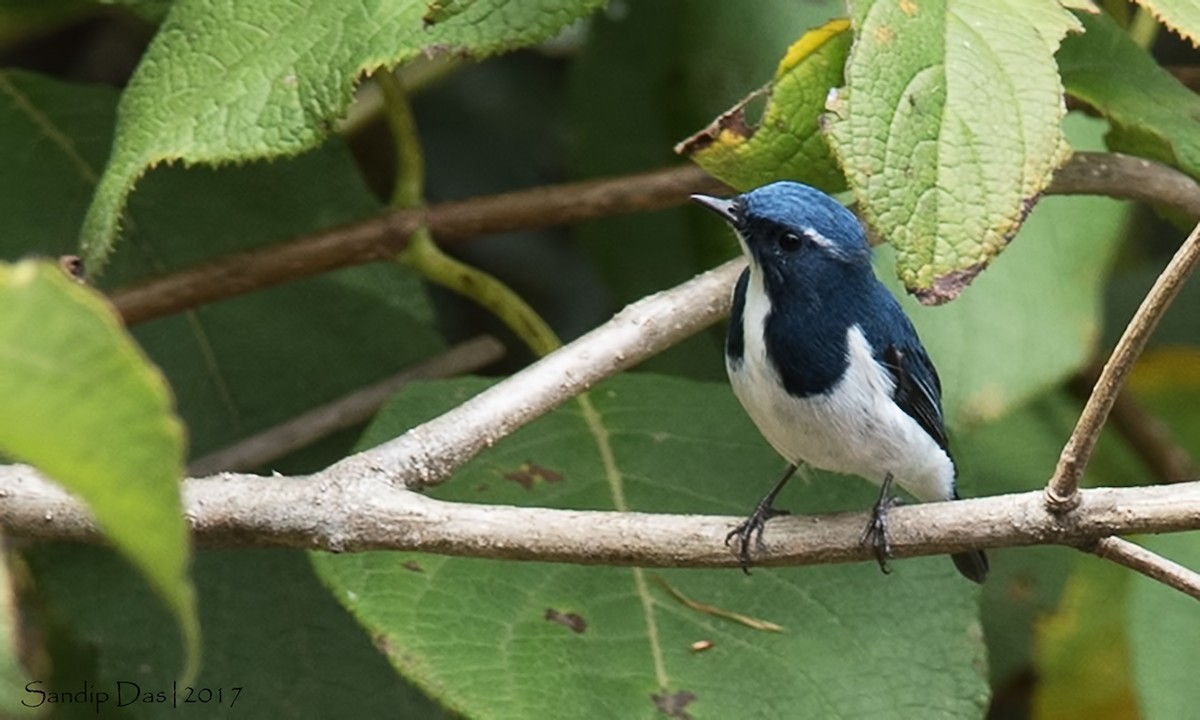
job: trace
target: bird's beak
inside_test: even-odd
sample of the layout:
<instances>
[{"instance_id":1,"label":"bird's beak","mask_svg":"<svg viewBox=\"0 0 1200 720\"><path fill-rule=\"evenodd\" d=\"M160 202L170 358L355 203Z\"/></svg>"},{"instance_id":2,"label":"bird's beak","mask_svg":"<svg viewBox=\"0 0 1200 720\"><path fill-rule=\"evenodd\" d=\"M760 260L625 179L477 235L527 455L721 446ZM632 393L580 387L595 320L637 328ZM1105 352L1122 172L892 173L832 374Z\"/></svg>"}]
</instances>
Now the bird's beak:
<instances>
[{"instance_id":1,"label":"bird's beak","mask_svg":"<svg viewBox=\"0 0 1200 720\"><path fill-rule=\"evenodd\" d=\"M735 201L731 199L720 198L701 194L692 194L690 197L693 201L715 213L732 225L736 227L738 223L738 217L735 211Z\"/></svg>"}]
</instances>

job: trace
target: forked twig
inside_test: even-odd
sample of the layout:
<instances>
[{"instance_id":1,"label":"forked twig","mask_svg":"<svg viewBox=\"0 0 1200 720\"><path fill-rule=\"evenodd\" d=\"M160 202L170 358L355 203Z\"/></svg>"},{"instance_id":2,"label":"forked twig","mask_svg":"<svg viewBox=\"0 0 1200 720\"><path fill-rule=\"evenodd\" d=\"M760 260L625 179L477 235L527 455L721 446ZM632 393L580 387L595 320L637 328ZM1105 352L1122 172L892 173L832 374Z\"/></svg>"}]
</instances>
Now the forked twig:
<instances>
[{"instance_id":1,"label":"forked twig","mask_svg":"<svg viewBox=\"0 0 1200 720\"><path fill-rule=\"evenodd\" d=\"M1079 480L1087 466L1101 430L1132 367L1160 319L1200 260L1200 224L1197 224L1158 278L1129 323L1104 367L1071 435L1063 449L1054 474L1046 488L1047 508L1053 512L1067 512L1077 507Z\"/></svg>"}]
</instances>

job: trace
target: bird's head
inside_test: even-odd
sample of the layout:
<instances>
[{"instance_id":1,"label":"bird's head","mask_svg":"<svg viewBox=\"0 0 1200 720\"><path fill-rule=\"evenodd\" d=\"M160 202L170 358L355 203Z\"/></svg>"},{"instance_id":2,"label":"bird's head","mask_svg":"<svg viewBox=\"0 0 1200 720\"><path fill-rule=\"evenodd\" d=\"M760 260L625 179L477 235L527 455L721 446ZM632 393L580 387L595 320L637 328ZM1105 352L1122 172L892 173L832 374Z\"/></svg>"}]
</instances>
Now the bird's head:
<instances>
[{"instance_id":1,"label":"bird's head","mask_svg":"<svg viewBox=\"0 0 1200 720\"><path fill-rule=\"evenodd\" d=\"M862 226L856 217L827 194L801 183L781 180L728 199L696 194L691 196L694 201L719 215L732 226L752 267L765 273L767 277L785 282L812 279L813 274L834 268L868 270L870 266L870 250Z\"/></svg>"}]
</instances>

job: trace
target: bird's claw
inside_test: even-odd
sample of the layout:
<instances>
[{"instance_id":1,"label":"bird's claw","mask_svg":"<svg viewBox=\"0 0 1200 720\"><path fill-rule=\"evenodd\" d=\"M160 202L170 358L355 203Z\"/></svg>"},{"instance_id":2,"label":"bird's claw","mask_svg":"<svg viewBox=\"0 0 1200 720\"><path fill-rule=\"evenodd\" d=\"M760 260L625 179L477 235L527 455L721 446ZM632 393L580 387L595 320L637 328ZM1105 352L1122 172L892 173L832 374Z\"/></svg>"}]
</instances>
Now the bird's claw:
<instances>
[{"instance_id":1,"label":"bird's claw","mask_svg":"<svg viewBox=\"0 0 1200 720\"><path fill-rule=\"evenodd\" d=\"M863 532L861 539L862 544L869 544L873 546L877 561L881 570L885 574L890 574L891 570L887 562L893 557L887 530L887 514L891 508L901 504L891 493L893 478L890 472L884 480L879 497L872 509L871 518Z\"/></svg>"},{"instance_id":2,"label":"bird's claw","mask_svg":"<svg viewBox=\"0 0 1200 720\"><path fill-rule=\"evenodd\" d=\"M740 566L744 573L749 574L751 539L756 547L760 553L766 553L766 548L763 539L765 524L772 518L790 514L789 511L776 509L766 502L760 502L750 516L727 534L725 538L725 544L729 546L731 539L738 538L738 556Z\"/></svg>"}]
</instances>

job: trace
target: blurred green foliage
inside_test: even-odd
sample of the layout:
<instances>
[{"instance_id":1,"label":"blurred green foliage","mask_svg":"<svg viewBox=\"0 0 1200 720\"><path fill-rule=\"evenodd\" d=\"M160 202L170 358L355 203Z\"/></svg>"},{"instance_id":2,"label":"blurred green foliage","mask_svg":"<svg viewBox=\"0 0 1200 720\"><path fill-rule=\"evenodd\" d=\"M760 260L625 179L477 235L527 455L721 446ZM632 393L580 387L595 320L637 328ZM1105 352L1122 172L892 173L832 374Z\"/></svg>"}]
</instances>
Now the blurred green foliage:
<instances>
[{"instance_id":1,"label":"blurred green foliage","mask_svg":"<svg viewBox=\"0 0 1200 720\"><path fill-rule=\"evenodd\" d=\"M367 72L399 62L410 79L430 203L679 164L672 148L781 74L767 101L751 100L710 170L742 187L784 176L837 185L821 112L841 112L837 156L879 238L915 241L878 254L877 272L897 290L895 263L948 242L973 263L1005 251L953 304L929 309L903 298L941 371L965 495L1035 490L1046 482L1080 405L1065 382L1112 343L1182 232L1106 198L1054 198L998 214L1023 225L1012 241L959 251L961 241L979 242L973 198L996 191L1030 204L1059 154L1059 132L1076 148L1144 152L1193 174L1198 125L1176 111L1195 99L1125 27L1138 12L1081 20L1089 35L1068 38L1054 70L1055 39L1072 17L1052 2L1016 2L1026 12L1015 29L957 1L878 3L682 0L547 3L493 0L359 5L195 0L46 4L0 1L0 260L77 252L82 234L103 290L376 215L390 191L392 145L369 92L350 93ZM1196 608L1173 591L1063 547L997 550L993 575L981 593L955 576L943 557L900 562L886 579L870 565L735 572L670 571L662 577L689 597L785 625L778 636L731 625L683 607L637 571L375 553L343 557L260 550L197 550L191 567L203 633L202 687L244 689L229 716L572 717L1060 717L1086 699L1096 711L1168 719L1196 705L1185 671L1200 664ZM354 267L187 311L132 328L132 336L167 378L194 457L223 447L429 357L457 338L496 328L494 321L395 264ZM612 509L616 481L638 511L743 514L774 477L780 462L747 422L725 386L720 333L700 334L593 392L606 441L569 404L478 457L438 493L453 500ZM177 678L182 651L171 615L136 569L110 549L33 542L10 551L1 581L16 593L0 628L0 712L20 713L30 679L61 690L127 681L158 690ZM509 283L569 340L625 305L735 255L729 232L692 208L678 208L469 241L451 250ZM1168 316L1131 391L1195 457L1198 417L1196 291L1188 288ZM454 405L481 383L467 379L413 386L396 397L367 432L347 431L263 469L307 473ZM874 494L868 483L817 474L785 502L798 513L865 508ZM1086 481L1107 486L1155 481L1120 435L1106 432ZM806 32L847 14L871 34L808 67ZM1038 90L980 96L949 85L978 77L1020 78L1036 70ZM1195 532L1146 542L1194 568L1200 547ZM876 154L889 112L900 116L911 151ZM911 190L960 195L970 202L915 212ZM1034 142L1014 150L1012 122L1036 114ZM126 717L174 716L175 707L137 702L119 711ZM535 466L562 480L523 487L506 476ZM886 49L914 16L923 25L898 59ZM1085 110L1058 126L1059 81ZM853 66L849 95L829 96L846 51ZM545 620L548 609L585 618L587 633ZM599 443L611 440L618 478L598 458ZM52 716L94 715L88 705L56 705ZM889 180L876 188L871 164L882 157ZM944 87L920 72L942 62ZM861 79L889 91L865 99ZM941 35L934 19L965 23ZM516 347L501 374L525 361ZM1182 12L1176 29L1196 35Z\"/></svg>"}]
</instances>

